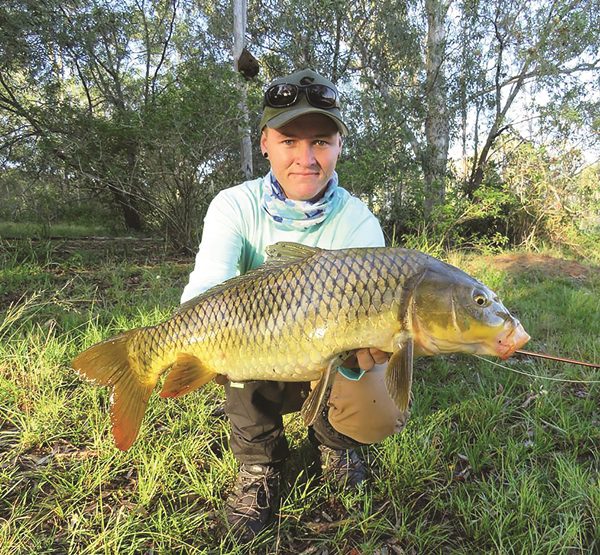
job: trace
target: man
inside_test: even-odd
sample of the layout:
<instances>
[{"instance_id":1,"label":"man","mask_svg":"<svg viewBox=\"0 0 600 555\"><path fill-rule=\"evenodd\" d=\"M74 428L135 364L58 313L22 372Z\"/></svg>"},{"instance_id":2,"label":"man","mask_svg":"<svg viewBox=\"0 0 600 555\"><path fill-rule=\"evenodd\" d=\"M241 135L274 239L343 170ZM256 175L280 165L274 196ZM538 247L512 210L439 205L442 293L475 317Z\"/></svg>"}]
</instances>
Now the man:
<instances>
[{"instance_id":1,"label":"man","mask_svg":"<svg viewBox=\"0 0 600 555\"><path fill-rule=\"evenodd\" d=\"M272 168L266 176L220 192L209 206L194 269L182 296L184 302L226 279L258 267L265 260L265 247L279 241L289 241L330 249L354 247L384 246L384 238L378 222L364 204L339 186L335 169L347 128L342 119L337 88L331 82L312 70L302 70L272 82L265 92L261 129L261 150ZM236 485L227 502L227 520L234 533L244 539L251 539L267 525L277 505L281 464L289 454L281 415L299 410L309 391L309 384L266 381L225 384L226 400L225 411L231 422L230 446L240 465ZM398 411L385 390L383 375L387 355L375 349L362 349L356 352L356 363L362 371L347 370L335 377L326 408L309 430L309 439L319 448L324 476L352 486L365 480L365 468L356 449L364 444L372 443L402 429L408 415Z\"/></svg>"}]
</instances>

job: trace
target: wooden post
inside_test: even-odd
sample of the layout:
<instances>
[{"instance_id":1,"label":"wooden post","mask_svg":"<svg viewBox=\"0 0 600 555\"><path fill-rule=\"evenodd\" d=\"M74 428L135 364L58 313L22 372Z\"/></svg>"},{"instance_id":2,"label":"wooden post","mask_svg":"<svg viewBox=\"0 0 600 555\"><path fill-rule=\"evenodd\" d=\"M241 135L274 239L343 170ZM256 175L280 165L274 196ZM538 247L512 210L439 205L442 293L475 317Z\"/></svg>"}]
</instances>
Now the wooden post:
<instances>
[{"instance_id":1,"label":"wooden post","mask_svg":"<svg viewBox=\"0 0 600 555\"><path fill-rule=\"evenodd\" d=\"M238 75L238 89L240 93L240 100L238 105L241 115L241 122L238 129L241 137L241 170L247 180L253 178L253 170L252 151L250 129L250 120L247 102L247 83ZM238 61L241 55L245 45L245 36L247 17L247 0L233 0L233 10L234 14L233 23L234 30L233 55L234 70L238 72Z\"/></svg>"}]
</instances>

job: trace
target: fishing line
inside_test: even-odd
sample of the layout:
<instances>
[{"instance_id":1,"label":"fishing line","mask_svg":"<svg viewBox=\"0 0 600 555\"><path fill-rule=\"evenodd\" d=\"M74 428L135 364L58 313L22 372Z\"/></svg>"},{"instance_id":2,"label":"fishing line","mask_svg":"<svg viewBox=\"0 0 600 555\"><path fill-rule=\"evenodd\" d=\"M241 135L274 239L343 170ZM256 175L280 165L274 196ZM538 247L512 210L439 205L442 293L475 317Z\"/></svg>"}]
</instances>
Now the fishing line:
<instances>
[{"instance_id":1,"label":"fishing line","mask_svg":"<svg viewBox=\"0 0 600 555\"><path fill-rule=\"evenodd\" d=\"M543 376L530 373L512 368L506 366L496 362L474 354L472 356L496 366L497 366L515 373L519 374L533 378L550 380L551 381L572 383L583 384L595 384L600 383L600 380L575 380L562 378L558 378L547 376Z\"/></svg>"}]
</instances>

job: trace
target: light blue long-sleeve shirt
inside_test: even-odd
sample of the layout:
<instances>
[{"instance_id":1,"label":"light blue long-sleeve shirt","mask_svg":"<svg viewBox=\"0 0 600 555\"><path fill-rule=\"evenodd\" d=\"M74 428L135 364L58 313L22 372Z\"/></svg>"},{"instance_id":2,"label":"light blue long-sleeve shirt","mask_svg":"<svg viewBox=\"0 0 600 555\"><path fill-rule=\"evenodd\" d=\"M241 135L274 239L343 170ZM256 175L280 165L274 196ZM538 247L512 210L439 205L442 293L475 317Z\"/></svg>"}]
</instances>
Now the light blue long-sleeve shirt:
<instances>
[{"instance_id":1,"label":"light blue long-sleeve shirt","mask_svg":"<svg viewBox=\"0 0 600 555\"><path fill-rule=\"evenodd\" d=\"M262 197L265 178L262 177L222 191L213 199L206 214L201 242L195 261L195 265L181 298L182 303L229 278L242 274L261 265L266 258L265 247L280 241L298 242L305 245L331 249L358 247L385 246L384 237L378 221L362 201L341 188L342 200L323 222L308 229L298 230L283 229L262 209Z\"/></svg>"}]
</instances>

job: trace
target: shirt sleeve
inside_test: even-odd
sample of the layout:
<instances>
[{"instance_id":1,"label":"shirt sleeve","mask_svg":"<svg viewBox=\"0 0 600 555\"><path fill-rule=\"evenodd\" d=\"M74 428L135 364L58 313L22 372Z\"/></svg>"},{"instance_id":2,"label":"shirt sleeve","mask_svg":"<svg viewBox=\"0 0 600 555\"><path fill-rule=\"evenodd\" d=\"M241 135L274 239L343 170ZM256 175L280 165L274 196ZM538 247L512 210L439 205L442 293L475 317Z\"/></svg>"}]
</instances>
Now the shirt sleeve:
<instances>
[{"instance_id":1,"label":"shirt sleeve","mask_svg":"<svg viewBox=\"0 0 600 555\"><path fill-rule=\"evenodd\" d=\"M213 286L239 274L239 263L243 246L243 235L240 228L240 220L238 212L225 194L221 192L212 201L205 216L202 237L197 255L196 255L194 268L190 275L188 283L184 289L181 298L181 303L185 302L202 293Z\"/></svg>"}]
</instances>

